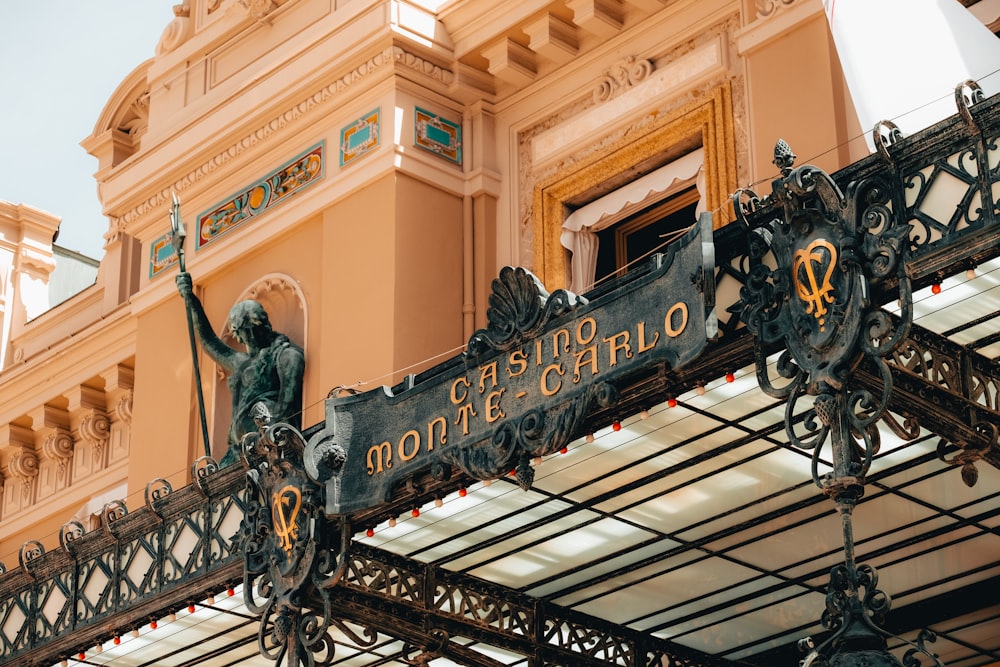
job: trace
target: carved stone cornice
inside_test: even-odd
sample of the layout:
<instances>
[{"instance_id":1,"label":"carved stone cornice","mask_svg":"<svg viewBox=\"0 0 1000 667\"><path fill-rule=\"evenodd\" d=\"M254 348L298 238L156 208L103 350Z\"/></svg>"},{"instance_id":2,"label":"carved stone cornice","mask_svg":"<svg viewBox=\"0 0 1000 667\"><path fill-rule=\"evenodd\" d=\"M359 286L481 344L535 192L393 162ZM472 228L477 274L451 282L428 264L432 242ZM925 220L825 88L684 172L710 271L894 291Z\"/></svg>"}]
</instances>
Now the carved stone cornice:
<instances>
[{"instance_id":1,"label":"carved stone cornice","mask_svg":"<svg viewBox=\"0 0 1000 667\"><path fill-rule=\"evenodd\" d=\"M303 98L293 105L274 115L203 163L120 216L110 216L109 230L105 235L106 242L111 242L127 229L129 225L151 212L159 211L170 202L172 193L181 194L189 187L209 176L219 169L290 124L301 122L304 116L314 114L319 107L326 108L332 100L341 98L342 93L353 88L358 83L388 67L400 66L447 86L451 84L455 76L452 71L396 45L385 48L335 80Z\"/></svg>"},{"instance_id":2,"label":"carved stone cornice","mask_svg":"<svg viewBox=\"0 0 1000 667\"><path fill-rule=\"evenodd\" d=\"M48 275L55 269L55 261L50 251L46 252L41 250L29 247L21 247L19 254L19 268L22 270L32 270L41 274Z\"/></svg>"}]
</instances>

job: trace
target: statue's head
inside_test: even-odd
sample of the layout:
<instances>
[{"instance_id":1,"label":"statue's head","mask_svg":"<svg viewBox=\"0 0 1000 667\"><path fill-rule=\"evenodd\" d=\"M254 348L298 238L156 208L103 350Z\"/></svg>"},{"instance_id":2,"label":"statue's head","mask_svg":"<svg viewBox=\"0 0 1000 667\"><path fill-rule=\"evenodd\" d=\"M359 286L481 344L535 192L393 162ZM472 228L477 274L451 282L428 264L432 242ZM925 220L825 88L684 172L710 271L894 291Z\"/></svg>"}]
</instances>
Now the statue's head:
<instances>
[{"instance_id":1,"label":"statue's head","mask_svg":"<svg viewBox=\"0 0 1000 667\"><path fill-rule=\"evenodd\" d=\"M273 331L266 312L259 302L251 300L238 302L231 310L229 316L229 327L237 341L249 347L253 344L258 347L269 343L273 335Z\"/></svg>"}]
</instances>

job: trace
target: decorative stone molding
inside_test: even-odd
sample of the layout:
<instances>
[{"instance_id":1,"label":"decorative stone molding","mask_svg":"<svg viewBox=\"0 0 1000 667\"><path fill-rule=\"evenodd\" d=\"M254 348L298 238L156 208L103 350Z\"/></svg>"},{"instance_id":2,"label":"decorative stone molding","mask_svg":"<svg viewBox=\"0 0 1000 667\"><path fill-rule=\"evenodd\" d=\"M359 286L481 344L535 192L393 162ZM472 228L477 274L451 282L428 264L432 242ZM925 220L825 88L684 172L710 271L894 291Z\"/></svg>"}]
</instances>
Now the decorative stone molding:
<instances>
[{"instance_id":1,"label":"decorative stone molding","mask_svg":"<svg viewBox=\"0 0 1000 667\"><path fill-rule=\"evenodd\" d=\"M133 138L133 140L142 136L148 128L149 112L149 90L144 91L130 103L128 109L119 122L118 129Z\"/></svg>"},{"instance_id":2,"label":"decorative stone molding","mask_svg":"<svg viewBox=\"0 0 1000 667\"><path fill-rule=\"evenodd\" d=\"M161 55L171 52L189 38L191 24L190 17L190 0L184 0L183 4L173 5L173 12L175 17L164 30L157 45L155 53Z\"/></svg>"},{"instance_id":3,"label":"decorative stone molding","mask_svg":"<svg viewBox=\"0 0 1000 667\"><path fill-rule=\"evenodd\" d=\"M88 442L92 444L100 451L106 444L109 436L110 426L110 420L106 414L96 409L90 409L82 418L79 425L79 432L81 437Z\"/></svg>"},{"instance_id":4,"label":"decorative stone molding","mask_svg":"<svg viewBox=\"0 0 1000 667\"><path fill-rule=\"evenodd\" d=\"M50 250L47 252L43 250L30 247L21 246L19 256L19 268L23 271L33 271L41 275L48 276L55 268L55 261Z\"/></svg>"},{"instance_id":5,"label":"decorative stone molding","mask_svg":"<svg viewBox=\"0 0 1000 667\"><path fill-rule=\"evenodd\" d=\"M255 300L259 300L266 294L273 292L287 292L292 295L300 310L304 310L304 300L301 289L298 284L286 275L278 274L270 274L261 278L241 296L241 300L251 299Z\"/></svg>"},{"instance_id":6,"label":"decorative stone molding","mask_svg":"<svg viewBox=\"0 0 1000 667\"><path fill-rule=\"evenodd\" d=\"M160 212L171 200L172 193L182 194L186 189L208 176L290 124L299 122L304 116L312 114L319 107L324 107L359 82L388 66L400 65L442 84L450 85L455 76L453 72L397 46L389 46L339 78L277 114L187 174L120 216L110 216L109 231L103 236L108 244L124 233L130 224L151 212Z\"/></svg>"},{"instance_id":7,"label":"decorative stone molding","mask_svg":"<svg viewBox=\"0 0 1000 667\"><path fill-rule=\"evenodd\" d=\"M638 59L634 56L630 56L617 62L604 72L603 76L594 89L594 102L601 102L609 100L625 90L638 84L647 79L654 69L653 64L647 59Z\"/></svg>"},{"instance_id":8,"label":"decorative stone molding","mask_svg":"<svg viewBox=\"0 0 1000 667\"><path fill-rule=\"evenodd\" d=\"M37 476L39 470L38 457L34 449L34 439L31 429L15 424L7 424L0 428L0 448L11 448L13 452L8 465L8 472L22 482L25 499L29 494L32 480Z\"/></svg>"},{"instance_id":9,"label":"decorative stone molding","mask_svg":"<svg viewBox=\"0 0 1000 667\"><path fill-rule=\"evenodd\" d=\"M240 5L245 8L249 16L260 22L264 22L267 16L278 7L278 4L272 0L240 0Z\"/></svg>"},{"instance_id":10,"label":"decorative stone molding","mask_svg":"<svg viewBox=\"0 0 1000 667\"><path fill-rule=\"evenodd\" d=\"M32 448L25 446L20 446L16 448L14 453L10 460L8 468L24 485L24 493L28 495L31 482L38 474L39 468L39 458Z\"/></svg>"},{"instance_id":11,"label":"decorative stone molding","mask_svg":"<svg viewBox=\"0 0 1000 667\"><path fill-rule=\"evenodd\" d=\"M763 19L771 17L780 11L785 7L795 4L798 0L755 0L757 13L756 15L757 19Z\"/></svg>"},{"instance_id":12,"label":"decorative stone molding","mask_svg":"<svg viewBox=\"0 0 1000 667\"><path fill-rule=\"evenodd\" d=\"M132 389L125 389L122 393L114 407L114 415L118 420L127 424L131 424L132 418L133 396Z\"/></svg>"},{"instance_id":13,"label":"decorative stone molding","mask_svg":"<svg viewBox=\"0 0 1000 667\"><path fill-rule=\"evenodd\" d=\"M69 430L63 427L53 427L45 436L42 445L42 453L47 458L57 461L61 470L65 470L68 463L73 458L74 448L74 442L71 434Z\"/></svg>"}]
</instances>

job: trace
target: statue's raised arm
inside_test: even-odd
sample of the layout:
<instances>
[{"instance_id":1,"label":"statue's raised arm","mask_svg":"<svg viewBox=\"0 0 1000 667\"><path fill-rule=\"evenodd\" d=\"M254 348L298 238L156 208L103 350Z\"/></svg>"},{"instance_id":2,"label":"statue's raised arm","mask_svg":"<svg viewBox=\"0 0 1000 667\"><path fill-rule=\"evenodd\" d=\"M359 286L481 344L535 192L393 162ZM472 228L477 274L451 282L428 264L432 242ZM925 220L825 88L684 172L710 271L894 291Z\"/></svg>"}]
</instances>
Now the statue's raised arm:
<instances>
[{"instance_id":1,"label":"statue's raised arm","mask_svg":"<svg viewBox=\"0 0 1000 667\"><path fill-rule=\"evenodd\" d=\"M242 301L233 307L229 315L229 327L237 341L246 347L245 351L232 348L216 335L198 298L194 295L190 274L181 271L176 278L177 286L193 319L198 336L206 353L229 373L227 383L232 395L232 418L228 439L229 448L220 465L224 466L236 460L243 435L257 429L254 419L254 407L258 402L265 405L273 420L290 423L297 428L301 428L302 384L304 369L304 355L302 349L283 334L273 331L265 309L256 301Z\"/></svg>"}]
</instances>

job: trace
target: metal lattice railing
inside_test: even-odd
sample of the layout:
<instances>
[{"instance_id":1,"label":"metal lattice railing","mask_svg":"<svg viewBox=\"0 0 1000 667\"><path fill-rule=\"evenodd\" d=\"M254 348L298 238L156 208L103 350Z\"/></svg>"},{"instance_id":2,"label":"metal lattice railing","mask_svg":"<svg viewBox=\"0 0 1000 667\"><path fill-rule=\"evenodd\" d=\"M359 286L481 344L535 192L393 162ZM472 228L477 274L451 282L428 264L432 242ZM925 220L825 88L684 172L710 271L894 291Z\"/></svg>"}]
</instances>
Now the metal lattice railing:
<instances>
[{"instance_id":1,"label":"metal lattice railing","mask_svg":"<svg viewBox=\"0 0 1000 667\"><path fill-rule=\"evenodd\" d=\"M108 503L102 513L102 529L85 534L82 525L74 521L64 526L60 534L62 548L46 553L39 542L29 542L20 550L20 567L0 577L0 653L6 660L17 659L20 665L33 664L35 652L43 651L45 655L55 659L109 638L105 635L110 625L121 631L132 629L159 617L162 609L226 588L242 571L242 559L230 539L237 531L244 512L244 470L236 467L214 475L195 474L199 482L174 493L163 479L149 484L146 506L130 513L122 502Z\"/></svg>"}]
</instances>

